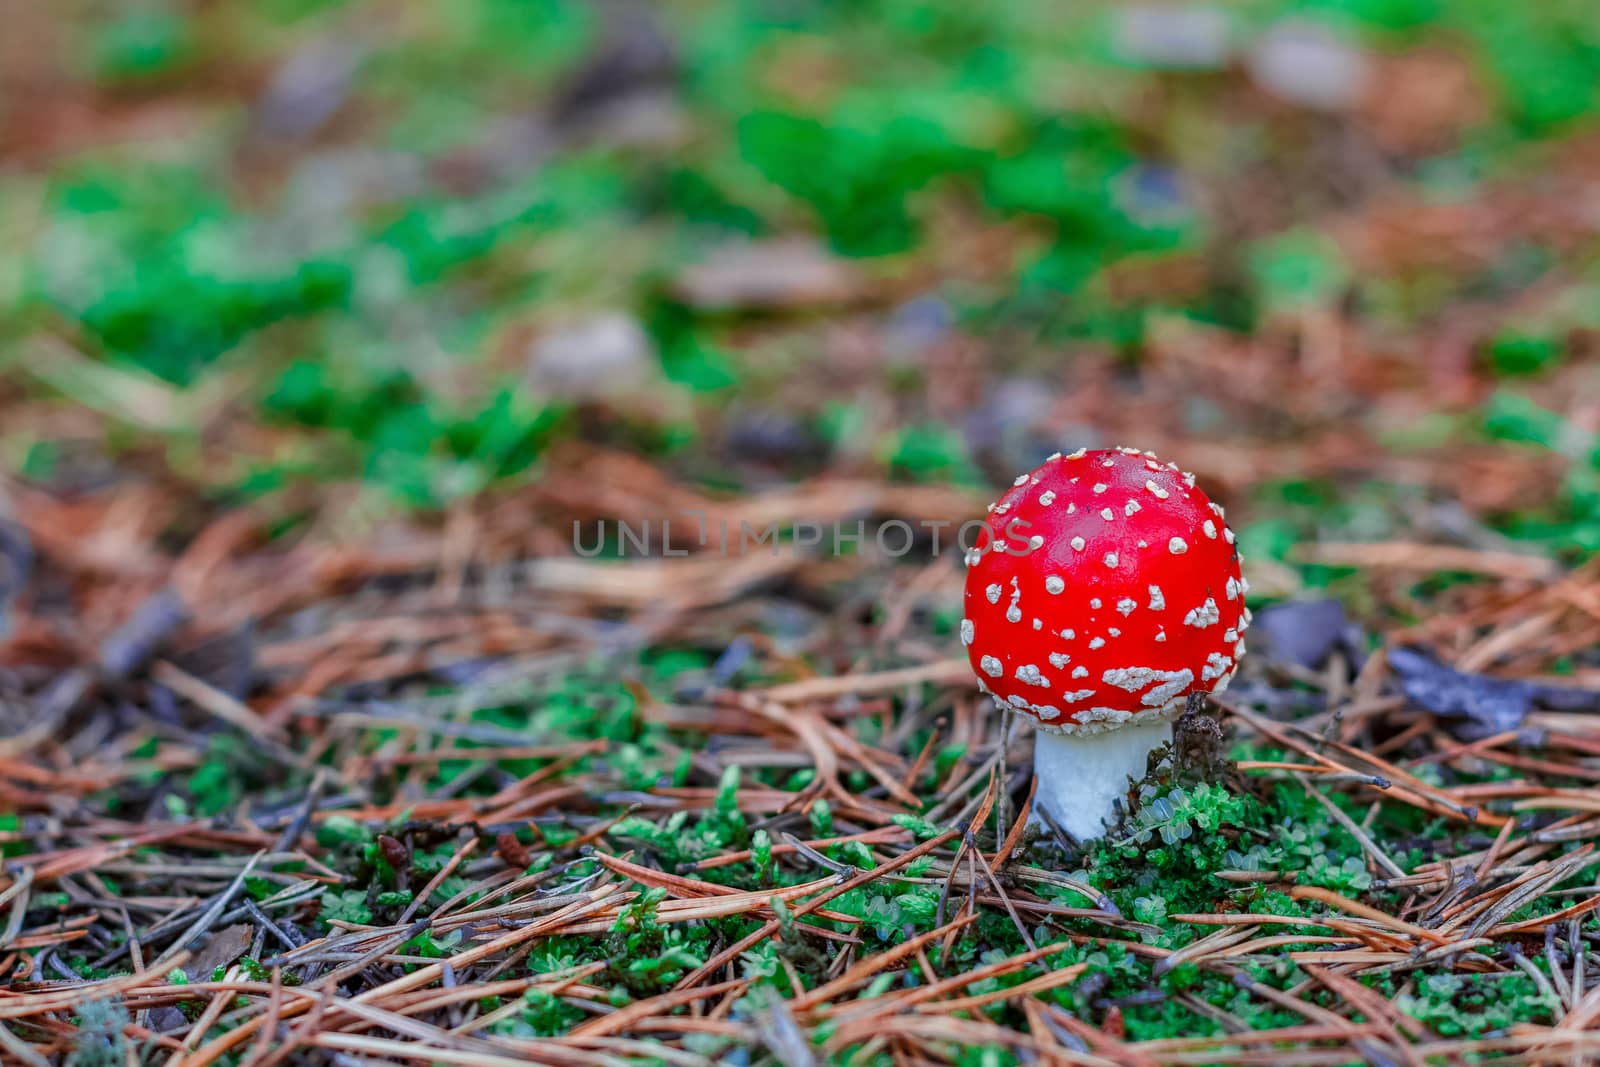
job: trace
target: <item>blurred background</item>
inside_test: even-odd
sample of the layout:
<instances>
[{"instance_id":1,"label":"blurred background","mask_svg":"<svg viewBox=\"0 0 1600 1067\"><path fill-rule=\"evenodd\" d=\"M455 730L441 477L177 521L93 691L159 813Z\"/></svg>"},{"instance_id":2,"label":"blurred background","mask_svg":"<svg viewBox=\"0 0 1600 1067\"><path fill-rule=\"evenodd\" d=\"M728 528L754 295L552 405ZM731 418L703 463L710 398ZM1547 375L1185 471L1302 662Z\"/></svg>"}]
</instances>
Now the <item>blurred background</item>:
<instances>
[{"instance_id":1,"label":"blurred background","mask_svg":"<svg viewBox=\"0 0 1600 1067\"><path fill-rule=\"evenodd\" d=\"M1326 585L1360 602L1420 544L1458 548L1461 571L1430 578L1435 593L1472 574L1537 576L1600 547L1600 367L1594 359L1600 219L1600 22L1576 0L1348 0L1149 4L693 0L656 4L559 0L298 0L71 2L9 5L0 68L0 465L36 550L130 580L106 616L119 617L171 555L226 515L248 509L255 543L395 547L423 534L458 562L570 552L569 523L766 498L772 515L973 514L1004 481L1059 448L1130 443L1183 462L1225 503L1266 596ZM1412 584L1383 590L1404 622Z\"/></svg>"},{"instance_id":2,"label":"blurred background","mask_svg":"<svg viewBox=\"0 0 1600 1067\"><path fill-rule=\"evenodd\" d=\"M622 884L592 883L596 851L748 889L749 911L656 939L657 896L575 913L541 958L583 963L594 987L472 1023L516 1055L644 998L740 969L749 980L801 990L839 972L859 946L900 966L943 919L962 856L979 935L937 952L942 970L982 966L1034 942L1015 911L1099 924L1063 881L999 882L970 841L992 811L1002 831L1021 809L1031 736L980 704L957 636L964 571L948 534L1051 452L1137 445L1194 472L1239 537L1256 620L1227 729L1252 775L1140 808L1141 830L1089 866L1125 917L1170 948L1201 945L1183 915L1277 908L1291 922L1328 897L1253 894L1260 873L1394 911L1380 941L1314 955L1376 979L1366 993L1454 1037L1499 1034L1537 1059L1594 1023L1579 920L1600 723L1600 21L1593 0L17 0L0 6L0 969L46 991L16 1033L61 1057L123 1033L115 1011L70 1033L60 990L38 983L118 974L124 960L188 946L242 886L298 938L368 930L380 948L313 958L311 988L372 988L424 957L498 936L506 911L451 914L451 933L408 924L524 870L551 880L530 908ZM1049 997L1132 1041L1290 1026L1271 1051L1281 1062L1420 1062L1481 1054L1462 1044L1325 1046L1327 1010L1297 1014L1292 997L1320 998L1277 931L1223 943L1256 982L1295 983L1268 1003L1224 968L1084 948L1079 971L1051 966ZM969 826L914 890L865 884L830 905L863 917L846 948L778 954L765 909L775 872L771 835L809 834L831 870L867 871L911 839ZM682 536L726 525L908 523L922 535L908 553L868 536L789 550L726 554ZM119 979L137 1019L189 1047L279 1020L278 992L185 1013ZM731 993L694 1022L724 1026L736 1039L927 1019L836 1014L852 1001L796 998L793 1017ZM267 921L187 972L223 975ZM1337 742L1360 773L1301 777ZM534 943L446 978L497 977ZM746 1063L697 1028L670 1040ZM808 845L781 880L822 877ZM1150 1056L1229 1061L1215 1043Z\"/></svg>"}]
</instances>

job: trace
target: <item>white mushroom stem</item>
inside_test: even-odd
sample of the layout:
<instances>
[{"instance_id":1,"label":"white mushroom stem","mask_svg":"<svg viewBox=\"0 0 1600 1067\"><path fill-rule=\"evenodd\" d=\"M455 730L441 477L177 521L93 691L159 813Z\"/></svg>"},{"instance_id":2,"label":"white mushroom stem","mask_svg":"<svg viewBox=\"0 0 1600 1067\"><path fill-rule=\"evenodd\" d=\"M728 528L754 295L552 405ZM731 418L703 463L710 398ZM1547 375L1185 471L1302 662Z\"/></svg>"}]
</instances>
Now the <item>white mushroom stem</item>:
<instances>
[{"instance_id":1,"label":"white mushroom stem","mask_svg":"<svg viewBox=\"0 0 1600 1067\"><path fill-rule=\"evenodd\" d=\"M1125 804L1131 778L1135 783L1146 775L1148 753L1172 739L1171 719L1153 716L1117 728L1088 733L1036 732L1034 767L1038 784L1030 821L1048 830L1036 811L1042 807L1058 825L1080 842L1099 838L1119 816L1119 804Z\"/></svg>"}]
</instances>

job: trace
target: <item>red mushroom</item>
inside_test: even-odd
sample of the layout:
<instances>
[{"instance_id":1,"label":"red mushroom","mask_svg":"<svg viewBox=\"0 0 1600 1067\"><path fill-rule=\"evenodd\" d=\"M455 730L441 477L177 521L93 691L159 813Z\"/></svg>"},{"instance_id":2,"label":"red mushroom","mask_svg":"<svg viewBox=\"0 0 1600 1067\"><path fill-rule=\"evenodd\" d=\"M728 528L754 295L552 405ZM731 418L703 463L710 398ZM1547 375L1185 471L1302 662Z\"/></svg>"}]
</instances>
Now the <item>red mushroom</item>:
<instances>
[{"instance_id":1,"label":"red mushroom","mask_svg":"<svg viewBox=\"0 0 1600 1067\"><path fill-rule=\"evenodd\" d=\"M1035 751L1036 805L1079 841L1098 837L1115 818L1132 780L1143 777L1150 751L1171 740L1171 720L1181 713L1190 694L1224 689L1245 649L1241 636L1250 620L1235 538L1223 521L1223 511L1195 486L1195 477L1138 450L1125 448L1057 454L1017 482L990 510L985 542L969 553L961 636L981 686L999 705L1033 720L1038 732Z\"/></svg>"}]
</instances>

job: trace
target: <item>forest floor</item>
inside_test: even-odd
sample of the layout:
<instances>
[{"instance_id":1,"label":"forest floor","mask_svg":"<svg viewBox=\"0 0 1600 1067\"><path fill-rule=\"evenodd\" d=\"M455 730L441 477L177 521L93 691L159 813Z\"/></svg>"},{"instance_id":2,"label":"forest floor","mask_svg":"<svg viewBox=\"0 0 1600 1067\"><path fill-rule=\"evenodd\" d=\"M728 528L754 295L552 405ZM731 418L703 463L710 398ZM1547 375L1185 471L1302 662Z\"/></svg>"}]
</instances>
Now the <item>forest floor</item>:
<instances>
[{"instance_id":1,"label":"forest floor","mask_svg":"<svg viewBox=\"0 0 1600 1067\"><path fill-rule=\"evenodd\" d=\"M1582 7L1390 0L1161 10L1103 4L1066 23L1052 4L565 3L255 0L150 6L106 19L75 3L25 7L0 43L0 1062L24 1064L986 1064L1586 1063L1600 1058L1600 359L1598 36ZM1258 618L1238 678L1212 709L1227 733L1227 767L1202 775L1168 765L1133 791L1128 822L1085 848L1027 832L1032 735L981 700L959 645L961 554L927 535L980 516L998 487L1058 449L1127 443L1180 462L1229 510ZM685 531L780 528L777 550L732 551Z\"/></svg>"}]
</instances>

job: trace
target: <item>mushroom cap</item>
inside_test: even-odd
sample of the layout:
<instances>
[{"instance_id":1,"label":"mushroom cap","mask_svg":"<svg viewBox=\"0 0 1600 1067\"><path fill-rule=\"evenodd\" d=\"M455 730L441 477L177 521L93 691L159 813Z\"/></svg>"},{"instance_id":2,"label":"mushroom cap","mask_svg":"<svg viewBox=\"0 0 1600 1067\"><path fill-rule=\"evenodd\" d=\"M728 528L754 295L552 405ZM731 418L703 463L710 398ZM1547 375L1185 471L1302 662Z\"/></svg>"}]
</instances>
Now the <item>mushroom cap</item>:
<instances>
[{"instance_id":1,"label":"mushroom cap","mask_svg":"<svg viewBox=\"0 0 1600 1067\"><path fill-rule=\"evenodd\" d=\"M1220 508L1195 486L1193 476L1142 451L1123 448L1058 454L1018 481L991 509L981 544L969 553L961 636L981 687L1001 705L1035 719L1040 729L1058 732L1093 732L1180 713L1189 693L1224 690L1244 650L1242 635L1250 621L1237 547Z\"/></svg>"}]
</instances>

